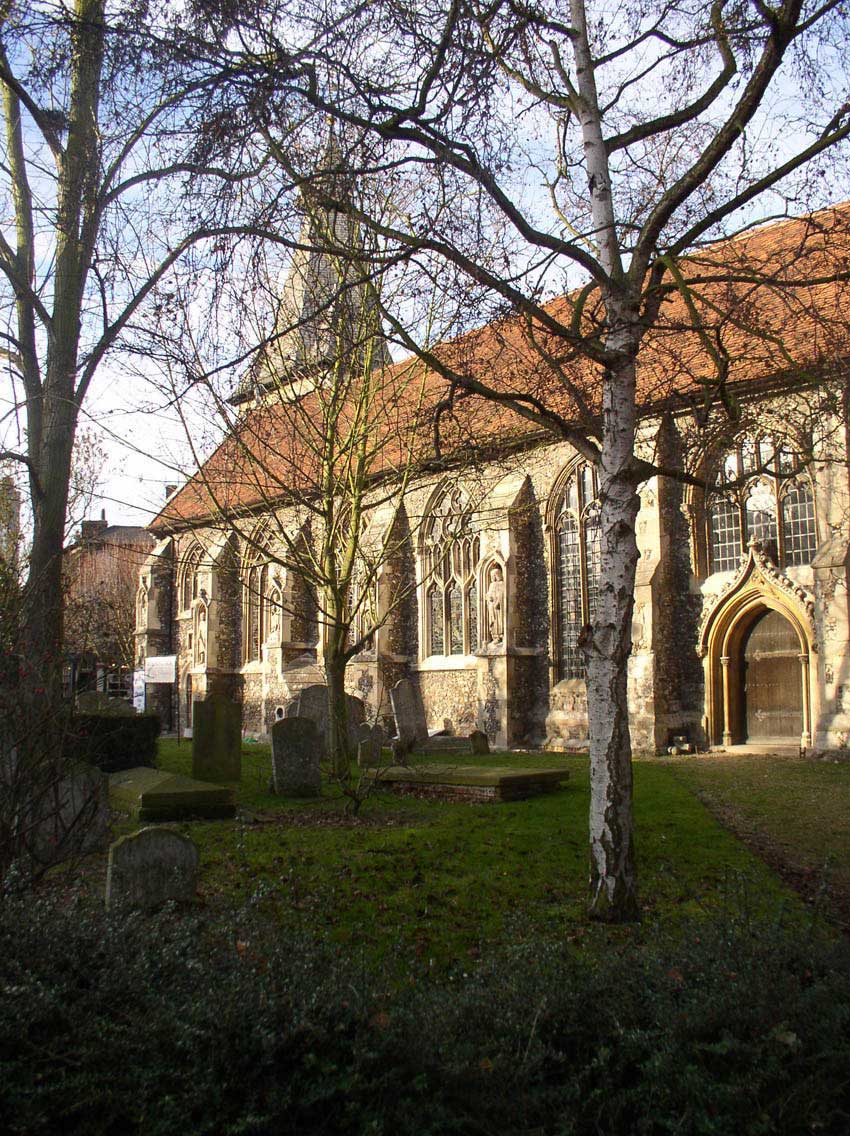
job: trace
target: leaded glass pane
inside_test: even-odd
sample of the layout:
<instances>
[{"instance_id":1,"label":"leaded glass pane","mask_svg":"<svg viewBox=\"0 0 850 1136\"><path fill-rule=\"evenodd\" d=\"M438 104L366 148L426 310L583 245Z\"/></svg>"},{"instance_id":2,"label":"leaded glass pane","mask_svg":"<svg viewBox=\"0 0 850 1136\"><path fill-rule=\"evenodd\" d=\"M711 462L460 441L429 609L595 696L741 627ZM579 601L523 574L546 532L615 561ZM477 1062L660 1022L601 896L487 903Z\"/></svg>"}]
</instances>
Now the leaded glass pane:
<instances>
[{"instance_id":1,"label":"leaded glass pane","mask_svg":"<svg viewBox=\"0 0 850 1136\"><path fill-rule=\"evenodd\" d=\"M747 538L754 538L767 548L771 546L776 547L777 537L777 522L775 492L773 486L759 480L751 489L746 499L745 510Z\"/></svg>"},{"instance_id":2,"label":"leaded glass pane","mask_svg":"<svg viewBox=\"0 0 850 1136\"><path fill-rule=\"evenodd\" d=\"M559 549L561 637L561 679L583 678L585 671L583 656L578 647L578 640L582 624L582 595L579 529L577 519L570 514L565 514L562 518L560 531L558 535Z\"/></svg>"},{"instance_id":3,"label":"leaded glass pane","mask_svg":"<svg viewBox=\"0 0 850 1136\"><path fill-rule=\"evenodd\" d=\"M782 498L782 518L785 558L786 565L804 565L810 563L816 550L817 543L813 497L811 491L807 485L799 483L791 486Z\"/></svg>"},{"instance_id":4,"label":"leaded glass pane","mask_svg":"<svg viewBox=\"0 0 850 1136\"><path fill-rule=\"evenodd\" d=\"M744 438L741 443L741 458L742 470L744 474L751 473L756 470L758 462L758 453L756 444L751 438Z\"/></svg>"},{"instance_id":5,"label":"leaded glass pane","mask_svg":"<svg viewBox=\"0 0 850 1136\"><path fill-rule=\"evenodd\" d=\"M428 602L430 634L429 654L440 655L444 653L444 620L441 590L435 587L428 592Z\"/></svg>"},{"instance_id":6,"label":"leaded glass pane","mask_svg":"<svg viewBox=\"0 0 850 1136\"><path fill-rule=\"evenodd\" d=\"M736 504L725 497L714 497L710 502L707 510L711 558L711 570L715 572L733 569L738 566L742 551L742 543L740 525L740 513Z\"/></svg>"},{"instance_id":7,"label":"leaded glass pane","mask_svg":"<svg viewBox=\"0 0 850 1136\"><path fill-rule=\"evenodd\" d=\"M260 595L260 571L255 567L250 570L248 578L247 653L246 660L251 661L259 658L260 650L260 625L259 614L261 610Z\"/></svg>"},{"instance_id":8,"label":"leaded glass pane","mask_svg":"<svg viewBox=\"0 0 850 1136\"><path fill-rule=\"evenodd\" d=\"M596 616L598 608L599 590L601 575L601 531L598 511L594 510L587 515L585 526L585 575L587 595L587 622L592 623Z\"/></svg>"},{"instance_id":9,"label":"leaded glass pane","mask_svg":"<svg viewBox=\"0 0 850 1136\"><path fill-rule=\"evenodd\" d=\"M782 446L777 452L777 464L779 473L785 475L793 473L797 467L798 463L796 456L788 447Z\"/></svg>"},{"instance_id":10,"label":"leaded glass pane","mask_svg":"<svg viewBox=\"0 0 850 1136\"><path fill-rule=\"evenodd\" d=\"M475 651L479 647L478 628L478 594L477 583L473 582L467 590L467 604L469 636L469 652Z\"/></svg>"},{"instance_id":11,"label":"leaded glass pane","mask_svg":"<svg viewBox=\"0 0 850 1136\"><path fill-rule=\"evenodd\" d=\"M586 506L596 497L595 484L595 476L593 467L587 464L582 470L582 492L583 498L582 505Z\"/></svg>"},{"instance_id":12,"label":"leaded glass pane","mask_svg":"<svg viewBox=\"0 0 850 1136\"><path fill-rule=\"evenodd\" d=\"M463 629L463 616L462 593L457 584L453 582L447 593L447 601L449 621L450 643L450 654L464 654Z\"/></svg>"}]
</instances>

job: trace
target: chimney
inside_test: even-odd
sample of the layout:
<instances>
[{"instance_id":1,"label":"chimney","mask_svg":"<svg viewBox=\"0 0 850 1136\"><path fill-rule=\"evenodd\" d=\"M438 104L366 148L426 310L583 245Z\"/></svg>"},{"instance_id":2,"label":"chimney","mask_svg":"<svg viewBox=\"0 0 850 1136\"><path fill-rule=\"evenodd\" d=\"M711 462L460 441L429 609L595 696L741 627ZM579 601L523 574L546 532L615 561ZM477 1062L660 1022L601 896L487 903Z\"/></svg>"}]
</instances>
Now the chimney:
<instances>
[{"instance_id":1,"label":"chimney","mask_svg":"<svg viewBox=\"0 0 850 1136\"><path fill-rule=\"evenodd\" d=\"M96 520L85 520L81 523L80 534L80 538L81 542L94 542L105 533L108 526L104 510L100 519Z\"/></svg>"}]
</instances>

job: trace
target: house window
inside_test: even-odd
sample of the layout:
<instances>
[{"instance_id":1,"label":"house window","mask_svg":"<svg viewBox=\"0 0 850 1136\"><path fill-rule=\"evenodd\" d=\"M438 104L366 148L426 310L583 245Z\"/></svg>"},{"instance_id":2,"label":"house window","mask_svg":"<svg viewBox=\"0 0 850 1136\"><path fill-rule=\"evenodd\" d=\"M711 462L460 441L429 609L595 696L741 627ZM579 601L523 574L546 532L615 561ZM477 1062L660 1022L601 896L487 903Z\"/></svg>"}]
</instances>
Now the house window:
<instances>
[{"instance_id":1,"label":"house window","mask_svg":"<svg viewBox=\"0 0 850 1136\"><path fill-rule=\"evenodd\" d=\"M557 595L559 629L558 644L558 679L585 678L585 662L579 643L582 626L593 622L597 610L601 567L600 531L597 498L598 491L595 468L589 465L582 465L573 470L564 488L556 523Z\"/></svg>"},{"instance_id":2,"label":"house window","mask_svg":"<svg viewBox=\"0 0 850 1136\"><path fill-rule=\"evenodd\" d=\"M479 629L477 573L480 556L480 541L471 524L471 505L466 495L460 489L450 489L443 494L432 509L424 525L422 567L425 590L425 641L427 655L463 655L472 653L479 645Z\"/></svg>"},{"instance_id":3,"label":"house window","mask_svg":"<svg viewBox=\"0 0 850 1136\"><path fill-rule=\"evenodd\" d=\"M738 567L751 539L756 539L779 567L809 564L815 554L817 541L814 501L810 480L799 455L785 445L765 437L756 440L745 438L723 456L712 480L706 503L706 516L710 572L731 570Z\"/></svg>"}]
</instances>

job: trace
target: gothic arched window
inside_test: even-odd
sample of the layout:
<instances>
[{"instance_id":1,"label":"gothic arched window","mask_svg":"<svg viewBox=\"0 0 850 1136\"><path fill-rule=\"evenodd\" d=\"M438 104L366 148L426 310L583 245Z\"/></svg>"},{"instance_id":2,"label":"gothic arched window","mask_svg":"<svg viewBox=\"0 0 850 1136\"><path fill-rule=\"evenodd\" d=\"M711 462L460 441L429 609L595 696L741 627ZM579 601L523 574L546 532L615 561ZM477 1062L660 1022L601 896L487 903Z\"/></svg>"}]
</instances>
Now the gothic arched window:
<instances>
[{"instance_id":1,"label":"gothic arched window","mask_svg":"<svg viewBox=\"0 0 850 1136\"><path fill-rule=\"evenodd\" d=\"M601 564L599 519L597 499L598 490L595 467L584 464L574 468L562 490L555 526L557 565L557 600L559 633L557 642L559 679L585 678L585 661L578 641L584 624L592 623L597 609Z\"/></svg>"},{"instance_id":2,"label":"gothic arched window","mask_svg":"<svg viewBox=\"0 0 850 1136\"><path fill-rule=\"evenodd\" d=\"M180 600L180 610L185 613L191 609L193 601L199 597L200 591L200 582L199 577L202 558L202 551L199 545L194 543L182 561L179 590Z\"/></svg>"},{"instance_id":3,"label":"gothic arched window","mask_svg":"<svg viewBox=\"0 0 850 1136\"><path fill-rule=\"evenodd\" d=\"M771 438L763 437L758 439L744 438L723 456L710 483L706 504L706 516L710 573L737 568L750 540L756 539L780 567L809 564L816 552L817 540L814 499L810 480L799 455L784 444L778 444Z\"/></svg>"},{"instance_id":4,"label":"gothic arched window","mask_svg":"<svg viewBox=\"0 0 850 1136\"><path fill-rule=\"evenodd\" d=\"M462 655L472 653L479 645L477 572L480 556L480 540L471 525L471 505L464 491L455 488L446 490L431 510L423 528L423 578L425 585L425 653L429 655Z\"/></svg>"},{"instance_id":5,"label":"gothic arched window","mask_svg":"<svg viewBox=\"0 0 850 1136\"><path fill-rule=\"evenodd\" d=\"M269 565L266 561L261 562L258 554L254 554L251 561L246 567L243 574L243 661L246 663L261 660L261 646L266 636L266 626L268 607L267 600Z\"/></svg>"}]
</instances>

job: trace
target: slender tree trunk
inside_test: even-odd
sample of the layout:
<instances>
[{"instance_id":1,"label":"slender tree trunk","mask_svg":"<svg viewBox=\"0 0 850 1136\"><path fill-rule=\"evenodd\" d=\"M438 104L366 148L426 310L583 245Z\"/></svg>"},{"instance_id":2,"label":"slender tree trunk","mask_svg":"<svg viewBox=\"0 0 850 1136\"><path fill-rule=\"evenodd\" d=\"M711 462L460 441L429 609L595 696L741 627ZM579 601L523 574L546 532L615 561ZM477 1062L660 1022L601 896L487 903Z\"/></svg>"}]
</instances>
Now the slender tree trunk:
<instances>
[{"instance_id":1,"label":"slender tree trunk","mask_svg":"<svg viewBox=\"0 0 850 1136\"><path fill-rule=\"evenodd\" d=\"M606 277L602 285L607 327L605 345L612 357L604 375L600 480L601 569L600 594L594 627L586 630L587 684L590 748L591 805L590 810L590 909L593 916L615 922L638 918L637 877L633 846L632 779L627 687L637 556L635 525L639 502L634 481L634 446L636 427L635 361L640 340L639 307L628 286L618 238L609 167L588 33L584 0L571 0L577 90L573 97L582 132L595 240Z\"/></svg>"},{"instance_id":2,"label":"slender tree trunk","mask_svg":"<svg viewBox=\"0 0 850 1136\"><path fill-rule=\"evenodd\" d=\"M590 730L590 786L591 915L609 921L628 921L638 918L637 879L633 843L632 776L627 686L636 570L638 555L635 524L640 502L632 475L635 428L634 358L625 360L614 374L606 376L604 399L604 427L600 469L601 523L601 579L596 621L588 649L587 689Z\"/></svg>"},{"instance_id":3,"label":"slender tree trunk","mask_svg":"<svg viewBox=\"0 0 850 1136\"><path fill-rule=\"evenodd\" d=\"M338 628L334 627L331 634L331 640L325 652L325 666L328 690L328 740L329 757L333 774L337 779L346 780L349 778L351 757L348 736L348 712L345 685L347 658L334 641L338 633Z\"/></svg>"}]
</instances>

